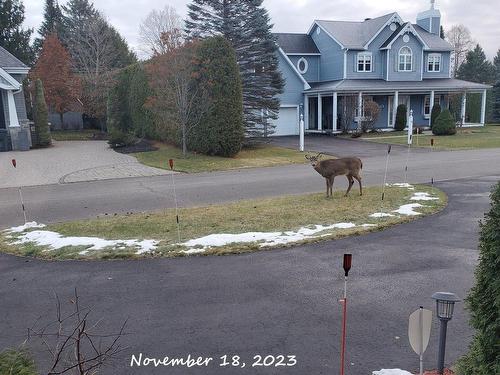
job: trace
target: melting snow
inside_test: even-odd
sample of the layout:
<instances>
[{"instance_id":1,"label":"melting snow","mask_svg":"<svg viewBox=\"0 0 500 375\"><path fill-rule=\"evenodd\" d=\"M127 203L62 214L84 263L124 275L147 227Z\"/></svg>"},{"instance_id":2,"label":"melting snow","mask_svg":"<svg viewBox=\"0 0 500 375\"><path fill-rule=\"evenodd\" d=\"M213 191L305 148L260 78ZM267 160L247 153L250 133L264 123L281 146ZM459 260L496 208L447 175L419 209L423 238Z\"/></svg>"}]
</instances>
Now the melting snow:
<instances>
[{"instance_id":1,"label":"melting snow","mask_svg":"<svg viewBox=\"0 0 500 375\"><path fill-rule=\"evenodd\" d=\"M371 214L370 217L375 218L392 217L396 216L395 215L387 213L377 212L378 213Z\"/></svg>"},{"instance_id":2,"label":"melting snow","mask_svg":"<svg viewBox=\"0 0 500 375\"><path fill-rule=\"evenodd\" d=\"M70 246L89 246L85 251L80 252L81 255L85 255L91 250L101 250L110 247L117 248L133 247L137 248L136 254L141 254L153 251L157 246L160 241L152 240L107 240L95 237L66 237L57 232L40 230L25 232L29 228L41 228L46 226L32 222L23 226L10 228L7 232L16 233L21 233L13 244L35 243L36 245L49 247L50 250L55 250Z\"/></svg>"},{"instance_id":3,"label":"melting snow","mask_svg":"<svg viewBox=\"0 0 500 375\"><path fill-rule=\"evenodd\" d=\"M439 198L431 196L429 193L423 192L416 192L410 199L410 200L419 201L424 201L439 200Z\"/></svg>"},{"instance_id":4,"label":"melting snow","mask_svg":"<svg viewBox=\"0 0 500 375\"><path fill-rule=\"evenodd\" d=\"M394 183L392 184L385 184L388 186L399 187L404 188L408 188L409 190L413 190L416 188L412 185L407 183Z\"/></svg>"},{"instance_id":5,"label":"melting snow","mask_svg":"<svg viewBox=\"0 0 500 375\"><path fill-rule=\"evenodd\" d=\"M391 211L397 213L398 213L402 215L414 216L415 215L420 215L422 214L414 210L414 208L424 207L421 204L417 203L412 203L414 204L409 204L403 205L397 210Z\"/></svg>"},{"instance_id":6,"label":"melting snow","mask_svg":"<svg viewBox=\"0 0 500 375\"><path fill-rule=\"evenodd\" d=\"M411 375L413 374L409 372L404 370L398 369L383 369L379 371L374 371L373 370L372 375Z\"/></svg>"}]
</instances>

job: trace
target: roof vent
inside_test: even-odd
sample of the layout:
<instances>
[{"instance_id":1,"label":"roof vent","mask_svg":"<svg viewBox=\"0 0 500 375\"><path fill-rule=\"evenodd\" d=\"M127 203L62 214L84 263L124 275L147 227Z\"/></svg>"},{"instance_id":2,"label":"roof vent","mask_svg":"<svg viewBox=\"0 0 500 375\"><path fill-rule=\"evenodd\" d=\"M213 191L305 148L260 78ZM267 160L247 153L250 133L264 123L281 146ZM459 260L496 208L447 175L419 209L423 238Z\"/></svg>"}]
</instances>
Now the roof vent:
<instances>
[{"instance_id":1,"label":"roof vent","mask_svg":"<svg viewBox=\"0 0 500 375\"><path fill-rule=\"evenodd\" d=\"M365 18L364 21L372 20L371 19L371 18Z\"/></svg>"}]
</instances>

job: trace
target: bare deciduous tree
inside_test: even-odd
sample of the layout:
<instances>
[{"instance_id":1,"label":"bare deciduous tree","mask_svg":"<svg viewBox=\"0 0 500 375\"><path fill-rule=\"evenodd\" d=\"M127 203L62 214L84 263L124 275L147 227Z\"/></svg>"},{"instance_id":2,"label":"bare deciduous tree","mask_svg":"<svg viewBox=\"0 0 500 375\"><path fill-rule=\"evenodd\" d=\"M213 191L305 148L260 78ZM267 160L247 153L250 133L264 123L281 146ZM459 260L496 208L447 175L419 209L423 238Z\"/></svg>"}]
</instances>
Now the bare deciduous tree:
<instances>
[{"instance_id":1,"label":"bare deciduous tree","mask_svg":"<svg viewBox=\"0 0 500 375\"><path fill-rule=\"evenodd\" d=\"M357 95L352 95L346 94L344 97L343 95L341 101L340 120L341 128L343 133L346 134L351 126L354 120L356 115L357 105Z\"/></svg>"},{"instance_id":2,"label":"bare deciduous tree","mask_svg":"<svg viewBox=\"0 0 500 375\"><path fill-rule=\"evenodd\" d=\"M153 56L164 54L169 52L180 46L184 38L182 30L183 28L181 18L173 7L167 5L162 10L152 10L141 24L139 32L142 45L141 50L148 55Z\"/></svg>"},{"instance_id":3,"label":"bare deciduous tree","mask_svg":"<svg viewBox=\"0 0 500 375\"><path fill-rule=\"evenodd\" d=\"M89 375L98 373L100 368L114 359L127 348L121 346L119 341L125 334L126 321L123 323L117 333L111 334L104 334L99 326L102 319L92 322L91 317L92 309L85 307L81 307L79 297L75 288L74 297L70 301L72 307L69 313L64 312L59 299L56 294L56 319L40 328L36 326L28 330L28 341L38 337L50 355L50 363L47 375L72 374Z\"/></svg>"},{"instance_id":4,"label":"bare deciduous tree","mask_svg":"<svg viewBox=\"0 0 500 375\"><path fill-rule=\"evenodd\" d=\"M375 101L371 100L366 100L363 105L363 115L361 123L361 130L363 134L373 129L374 124L375 124L379 117L380 111L380 107Z\"/></svg>"},{"instance_id":5,"label":"bare deciduous tree","mask_svg":"<svg viewBox=\"0 0 500 375\"><path fill-rule=\"evenodd\" d=\"M473 47L474 43L471 34L469 30L466 26L462 25L454 25L446 34L446 38L453 47L453 65L452 69L454 78L456 76L459 68L465 59L467 52Z\"/></svg>"}]
</instances>

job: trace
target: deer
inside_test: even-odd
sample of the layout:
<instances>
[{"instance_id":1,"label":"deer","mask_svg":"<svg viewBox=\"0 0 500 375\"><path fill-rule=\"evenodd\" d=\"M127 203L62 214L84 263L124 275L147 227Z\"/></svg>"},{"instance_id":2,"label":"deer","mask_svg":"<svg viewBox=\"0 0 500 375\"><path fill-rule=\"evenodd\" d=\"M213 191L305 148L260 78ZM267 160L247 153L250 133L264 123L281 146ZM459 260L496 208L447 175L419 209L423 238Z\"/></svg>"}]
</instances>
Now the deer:
<instances>
[{"instance_id":1,"label":"deer","mask_svg":"<svg viewBox=\"0 0 500 375\"><path fill-rule=\"evenodd\" d=\"M323 153L320 153L315 156L310 156L306 155L305 157L316 171L325 178L327 190L326 197L333 197L333 185L335 177L338 176L345 175L349 182L349 186L344 196L347 197L354 183L354 179L358 180L360 191L360 196L363 196L361 177L360 173L363 167L361 159L354 157L320 160Z\"/></svg>"}]
</instances>

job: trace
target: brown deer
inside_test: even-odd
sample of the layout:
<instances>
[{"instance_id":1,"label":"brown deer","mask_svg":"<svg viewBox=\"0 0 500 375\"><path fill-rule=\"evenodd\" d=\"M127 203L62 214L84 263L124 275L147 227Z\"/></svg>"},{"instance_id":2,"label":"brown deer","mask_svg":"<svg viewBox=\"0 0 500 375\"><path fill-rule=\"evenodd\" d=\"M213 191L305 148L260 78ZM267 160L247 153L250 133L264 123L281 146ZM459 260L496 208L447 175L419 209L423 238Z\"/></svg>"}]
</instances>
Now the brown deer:
<instances>
[{"instance_id":1,"label":"brown deer","mask_svg":"<svg viewBox=\"0 0 500 375\"><path fill-rule=\"evenodd\" d=\"M322 153L315 156L305 156L315 170L326 179L327 197L333 197L333 189L334 177L342 175L346 175L349 182L349 186L345 194L346 197L354 184L354 178L358 181L360 189L360 195L362 195L362 186L360 173L363 167L362 161L356 157L320 160Z\"/></svg>"}]
</instances>

